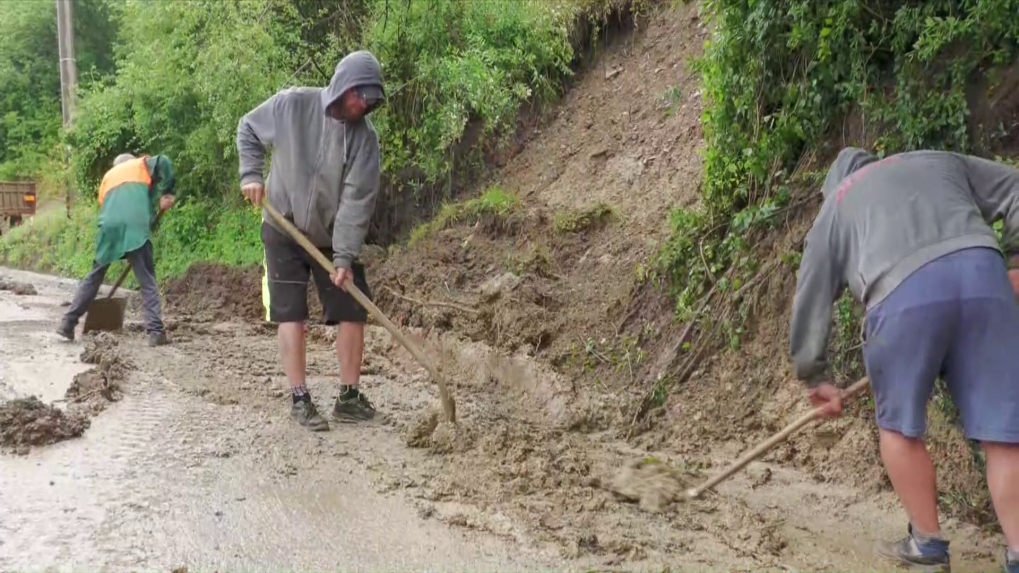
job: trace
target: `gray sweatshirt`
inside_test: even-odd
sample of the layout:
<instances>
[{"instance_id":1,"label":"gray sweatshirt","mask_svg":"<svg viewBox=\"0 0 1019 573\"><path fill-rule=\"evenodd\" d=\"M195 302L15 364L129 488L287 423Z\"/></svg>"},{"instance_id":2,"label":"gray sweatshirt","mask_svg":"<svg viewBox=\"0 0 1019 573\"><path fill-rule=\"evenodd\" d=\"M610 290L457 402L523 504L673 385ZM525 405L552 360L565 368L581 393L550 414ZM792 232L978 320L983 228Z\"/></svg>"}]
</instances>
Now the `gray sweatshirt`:
<instances>
[{"instance_id":1,"label":"gray sweatshirt","mask_svg":"<svg viewBox=\"0 0 1019 573\"><path fill-rule=\"evenodd\" d=\"M239 122L237 134L241 185L263 181L266 152L271 146L273 150L267 185L267 200L320 248L332 248L335 266L347 268L360 254L374 209L380 182L380 154L377 134L368 117L353 123L334 120L325 114L327 107L351 87L365 85L382 86L381 68L375 57L365 50L348 54L340 61L327 88L296 87L280 91L243 117ZM275 226L272 220L263 212L263 220Z\"/></svg>"},{"instance_id":2,"label":"gray sweatshirt","mask_svg":"<svg viewBox=\"0 0 1019 573\"><path fill-rule=\"evenodd\" d=\"M928 262L955 251L971 247L1000 248L990 223L1003 219L1003 248L1009 258L1019 253L1019 170L985 159L948 152L918 151L889 156L881 161L859 148L844 148L828 172L822 191L825 200L805 241L791 317L791 350L796 377L813 386L827 379L827 353L833 304L846 287L869 309L876 305L907 277Z\"/></svg>"}]
</instances>

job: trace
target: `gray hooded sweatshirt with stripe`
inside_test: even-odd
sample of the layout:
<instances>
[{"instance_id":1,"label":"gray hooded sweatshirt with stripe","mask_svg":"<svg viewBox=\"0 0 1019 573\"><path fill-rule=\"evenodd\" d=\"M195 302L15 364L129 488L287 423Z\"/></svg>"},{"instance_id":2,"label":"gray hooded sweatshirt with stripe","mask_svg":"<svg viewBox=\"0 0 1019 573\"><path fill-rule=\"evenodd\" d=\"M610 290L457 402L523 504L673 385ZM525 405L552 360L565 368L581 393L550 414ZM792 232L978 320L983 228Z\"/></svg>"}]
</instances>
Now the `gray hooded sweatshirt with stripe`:
<instances>
[{"instance_id":1,"label":"gray hooded sweatshirt with stripe","mask_svg":"<svg viewBox=\"0 0 1019 573\"><path fill-rule=\"evenodd\" d=\"M285 89L272 96L240 120L237 132L241 186L253 182L264 182L267 188L267 200L320 248L332 249L335 266L347 268L360 255L375 205L380 182L380 153L377 133L367 116L358 122L337 121L326 115L326 109L351 87L373 85L383 89L381 65L367 50L348 54L340 61L328 86L324 88L300 87ZM267 182L263 180L266 153L271 147L272 155ZM275 226L273 221L263 212L263 220Z\"/></svg>"},{"instance_id":2,"label":"gray hooded sweatshirt with stripe","mask_svg":"<svg viewBox=\"0 0 1019 573\"><path fill-rule=\"evenodd\" d=\"M1019 170L985 159L948 152L918 151L893 155L881 160L859 148L844 148L829 170L822 189L824 202L805 241L791 317L791 351L796 377L812 386L829 379L826 358L834 302L846 287L869 309L880 302L907 277L928 262L958 250L973 247L1000 248L990 223L1003 220L1003 247L1008 258L1019 254Z\"/></svg>"}]
</instances>

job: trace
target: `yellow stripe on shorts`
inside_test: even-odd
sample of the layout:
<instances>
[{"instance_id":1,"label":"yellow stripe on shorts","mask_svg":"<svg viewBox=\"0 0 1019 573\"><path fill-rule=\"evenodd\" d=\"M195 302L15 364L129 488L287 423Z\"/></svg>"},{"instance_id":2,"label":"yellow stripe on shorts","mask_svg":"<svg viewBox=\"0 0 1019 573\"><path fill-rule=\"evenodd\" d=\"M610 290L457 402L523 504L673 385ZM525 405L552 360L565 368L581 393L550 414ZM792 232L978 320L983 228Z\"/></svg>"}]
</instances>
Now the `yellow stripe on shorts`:
<instances>
[{"instance_id":1,"label":"yellow stripe on shorts","mask_svg":"<svg viewBox=\"0 0 1019 573\"><path fill-rule=\"evenodd\" d=\"M270 295L268 286L267 265L265 250L263 248L263 266L262 289L262 300L265 311L265 321L270 323Z\"/></svg>"}]
</instances>

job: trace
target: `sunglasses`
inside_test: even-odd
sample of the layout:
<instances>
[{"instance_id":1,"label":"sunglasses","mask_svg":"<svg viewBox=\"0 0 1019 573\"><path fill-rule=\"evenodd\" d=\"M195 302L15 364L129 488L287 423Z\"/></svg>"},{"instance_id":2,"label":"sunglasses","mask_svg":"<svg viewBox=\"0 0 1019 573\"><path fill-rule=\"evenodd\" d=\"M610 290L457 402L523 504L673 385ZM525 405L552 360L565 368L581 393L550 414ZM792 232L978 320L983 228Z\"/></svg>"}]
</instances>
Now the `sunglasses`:
<instances>
[{"instance_id":1,"label":"sunglasses","mask_svg":"<svg viewBox=\"0 0 1019 573\"><path fill-rule=\"evenodd\" d=\"M373 95L366 94L364 88L355 88L355 92L360 99L364 101L369 111L374 109L383 103L383 98Z\"/></svg>"}]
</instances>

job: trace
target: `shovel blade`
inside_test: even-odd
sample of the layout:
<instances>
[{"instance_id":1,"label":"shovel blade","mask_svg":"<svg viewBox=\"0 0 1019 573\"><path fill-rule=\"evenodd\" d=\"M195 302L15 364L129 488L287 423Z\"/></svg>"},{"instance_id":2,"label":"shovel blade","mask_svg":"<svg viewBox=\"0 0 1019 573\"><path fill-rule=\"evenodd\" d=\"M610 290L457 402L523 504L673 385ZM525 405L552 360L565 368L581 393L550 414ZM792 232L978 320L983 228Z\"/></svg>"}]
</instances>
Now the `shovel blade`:
<instances>
[{"instance_id":1,"label":"shovel blade","mask_svg":"<svg viewBox=\"0 0 1019 573\"><path fill-rule=\"evenodd\" d=\"M94 300L89 306L82 332L99 331L119 331L123 326L126 304L126 298L104 298Z\"/></svg>"}]
</instances>

